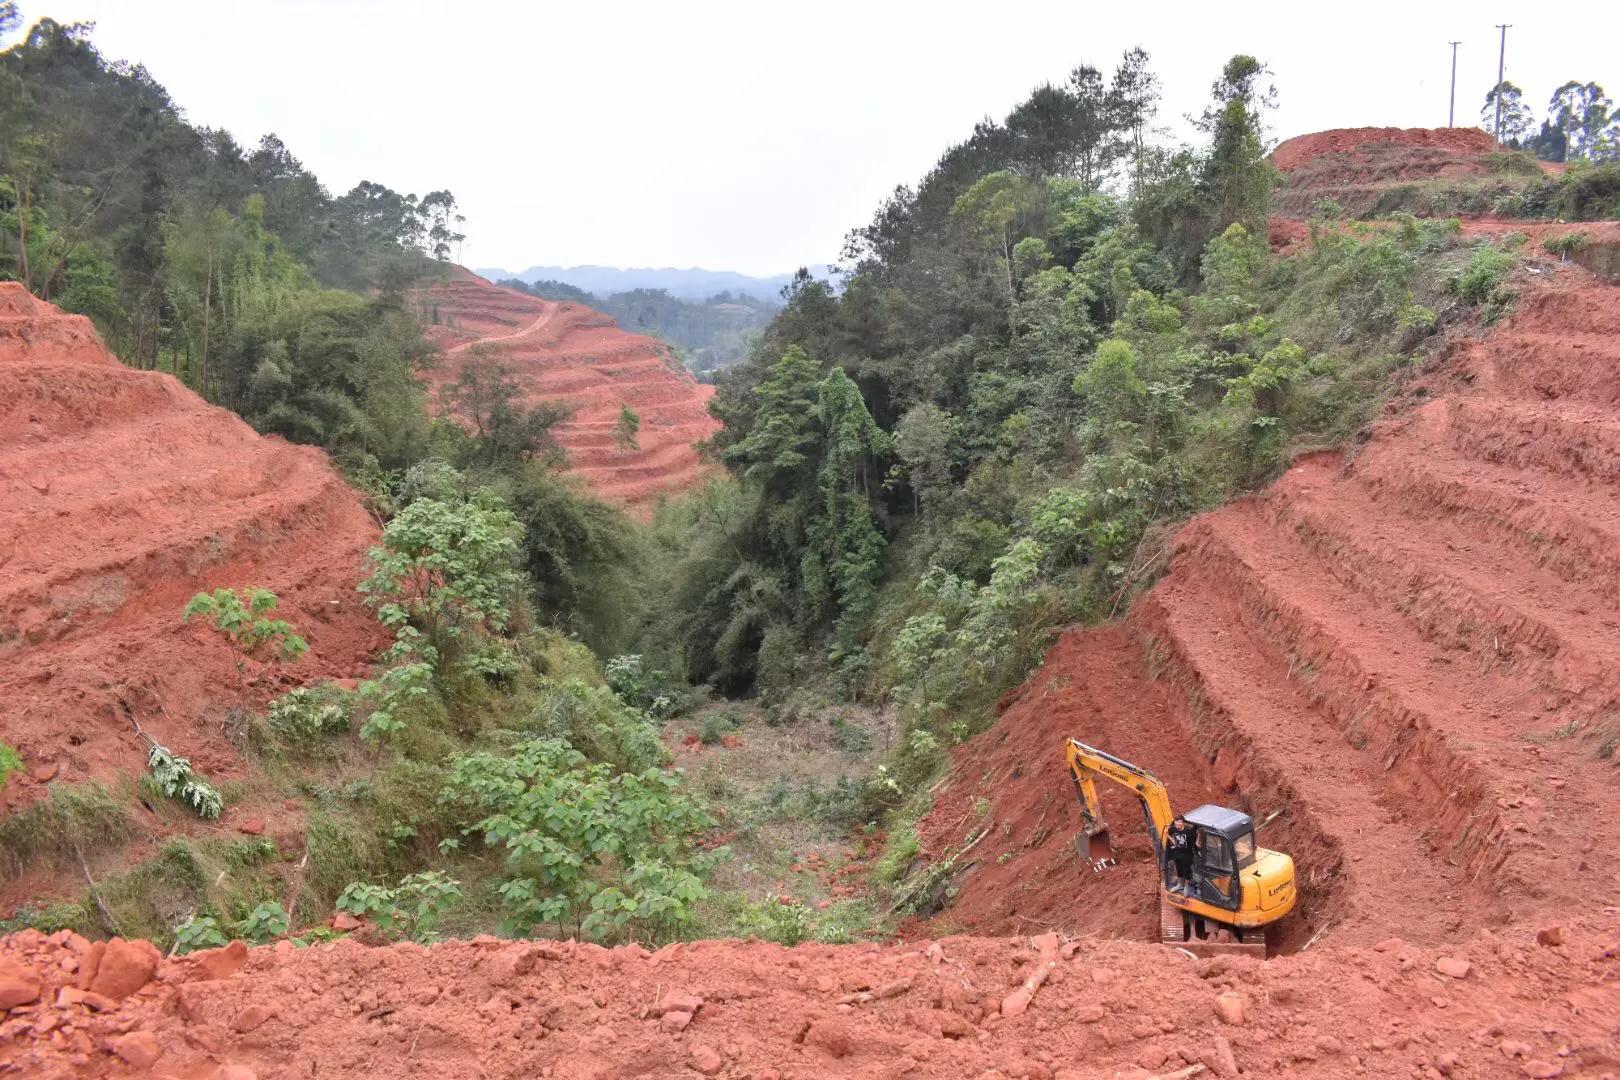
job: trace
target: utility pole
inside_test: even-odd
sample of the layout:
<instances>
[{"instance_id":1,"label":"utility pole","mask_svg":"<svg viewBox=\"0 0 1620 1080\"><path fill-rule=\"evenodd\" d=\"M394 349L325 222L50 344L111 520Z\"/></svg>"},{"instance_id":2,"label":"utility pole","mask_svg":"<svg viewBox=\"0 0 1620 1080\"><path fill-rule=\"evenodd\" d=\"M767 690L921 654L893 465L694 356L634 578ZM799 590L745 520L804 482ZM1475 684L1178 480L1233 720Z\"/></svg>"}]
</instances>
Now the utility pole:
<instances>
[{"instance_id":1,"label":"utility pole","mask_svg":"<svg viewBox=\"0 0 1620 1080\"><path fill-rule=\"evenodd\" d=\"M1500 128L1502 101L1502 89L1505 78L1505 43L1506 29L1510 28L1511 24L1496 24L1501 33L1501 41L1499 55L1499 76L1494 95L1495 101L1495 117L1494 132L1496 147L1500 149L1502 142Z\"/></svg>"},{"instance_id":2,"label":"utility pole","mask_svg":"<svg viewBox=\"0 0 1620 1080\"><path fill-rule=\"evenodd\" d=\"M1461 41L1453 41L1449 43L1452 50L1450 100L1449 98L1448 127L1455 127L1455 92L1457 57L1457 48Z\"/></svg>"}]
</instances>

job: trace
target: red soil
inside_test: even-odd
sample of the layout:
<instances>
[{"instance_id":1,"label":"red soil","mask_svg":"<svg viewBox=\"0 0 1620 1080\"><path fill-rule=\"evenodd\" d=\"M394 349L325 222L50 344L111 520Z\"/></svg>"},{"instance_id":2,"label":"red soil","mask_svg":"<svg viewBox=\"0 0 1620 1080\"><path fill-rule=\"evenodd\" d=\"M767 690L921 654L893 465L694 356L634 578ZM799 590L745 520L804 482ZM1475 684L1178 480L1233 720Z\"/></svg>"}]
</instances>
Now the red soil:
<instances>
[{"instance_id":1,"label":"red soil","mask_svg":"<svg viewBox=\"0 0 1620 1080\"><path fill-rule=\"evenodd\" d=\"M1492 137L1479 128L1410 128L1366 127L1349 129L1336 129L1293 137L1279 144L1272 153L1272 161L1281 172L1289 173L1326 154L1349 154L1373 146L1399 146L1440 150L1455 155L1489 154L1494 148Z\"/></svg>"},{"instance_id":2,"label":"red soil","mask_svg":"<svg viewBox=\"0 0 1620 1080\"><path fill-rule=\"evenodd\" d=\"M1424 381L1432 400L1380 422L1360 452L1304 457L1265 493L1195 519L1177 535L1168 574L1119 625L1067 633L993 729L960 750L954 780L924 825L926 853L936 858L962 848L974 798L987 799L992 838L976 849L944 919L956 930L1004 932L1052 927L1149 939L1156 931L1145 837L1123 848L1121 869L1098 878L1085 871L1070 845L1079 819L1059 749L1067 735L1097 743L1161 774L1181 808L1215 797L1265 820L1261 841L1293 854L1303 883L1301 906L1282 942L1285 952L1318 935L1323 943L1364 945L1393 934L1433 946L1470 939L1486 928L1521 930L1558 918L1613 935L1620 910L1592 903L1620 885L1610 853L1620 847L1620 790L1614 756L1620 737L1620 454L1620 293L1573 267L1551 267L1504 327L1456 345ZM1117 834L1142 833L1139 811L1115 791L1107 808Z\"/></svg>"},{"instance_id":3,"label":"red soil","mask_svg":"<svg viewBox=\"0 0 1620 1080\"><path fill-rule=\"evenodd\" d=\"M568 454L570 469L600 496L649 511L655 499L695 487L709 472L693 444L712 435L719 426L706 410L713 387L697 383L660 341L621 330L614 320L581 305L540 300L493 284L459 268L452 279L427 289L420 303L439 325L446 358L427 378L434 390L454 381L464 363L503 364L517 380L524 403L560 402L574 409L571 417L555 429L558 442ZM628 404L642 419L636 449L619 447L613 430L622 404Z\"/></svg>"},{"instance_id":4,"label":"red soil","mask_svg":"<svg viewBox=\"0 0 1620 1080\"><path fill-rule=\"evenodd\" d=\"M0 942L0 993L26 999L0 1021L0 1070L33 1077L158 1076L203 1080L285 1077L663 1078L1029 1078L1301 1076L1598 1077L1620 1066L1614 1027L1620 1000L1620 943L1576 933L1555 945L1538 946L1526 935L1484 935L1442 953L1389 940L1372 949L1325 947L1278 962L1228 958L1198 961L1159 946L1095 940L950 938L912 946L833 946L704 941L659 950L490 939L371 949L348 941L302 949L282 946L164 960L152 981L121 952L118 973L134 992L113 1000L107 974L114 951L96 959L82 940L30 931ZM1024 1009L1014 989L1045 976Z\"/></svg>"},{"instance_id":5,"label":"red soil","mask_svg":"<svg viewBox=\"0 0 1620 1080\"><path fill-rule=\"evenodd\" d=\"M244 775L244 760L222 731L223 712L238 703L234 669L226 645L201 624L182 624L180 611L196 591L218 587L264 586L280 596L279 612L309 641L310 652L295 665L249 666L247 689L256 706L295 682L362 674L382 635L353 588L378 529L320 451L261 436L229 411L209 406L169 375L128 369L107 353L87 320L34 300L16 283L0 283L0 739L18 749L27 768L6 785L3 805L12 810L44 795L44 784L145 772L145 753L131 720L217 781Z\"/></svg>"}]
</instances>

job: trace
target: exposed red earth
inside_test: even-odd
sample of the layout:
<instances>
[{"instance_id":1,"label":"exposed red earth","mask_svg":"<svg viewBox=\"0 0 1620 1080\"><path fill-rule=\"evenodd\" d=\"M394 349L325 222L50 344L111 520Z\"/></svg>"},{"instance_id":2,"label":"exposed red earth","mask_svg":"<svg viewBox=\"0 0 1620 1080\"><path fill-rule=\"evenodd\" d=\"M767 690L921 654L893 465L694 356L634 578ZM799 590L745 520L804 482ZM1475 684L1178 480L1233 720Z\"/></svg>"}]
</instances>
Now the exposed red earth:
<instances>
[{"instance_id":1,"label":"exposed red earth","mask_svg":"<svg viewBox=\"0 0 1620 1080\"><path fill-rule=\"evenodd\" d=\"M279 612L309 641L309 652L295 664L264 666L249 661L246 690L254 707L296 683L362 674L382 635L354 589L378 528L320 451L259 435L233 413L207 404L169 375L126 368L105 350L88 320L35 300L18 284L0 282L0 739L18 750L26 767L5 786L4 804L11 811L43 795L46 784L145 773L145 750L133 723L217 780L243 776L244 760L222 730L225 711L238 703L235 669L226 644L200 622L182 623L182 610L194 592L219 587L263 586L279 595Z\"/></svg>"},{"instance_id":2,"label":"exposed red earth","mask_svg":"<svg viewBox=\"0 0 1620 1080\"><path fill-rule=\"evenodd\" d=\"M706 409L714 387L698 383L658 340L621 330L613 319L576 303L545 301L496 285L457 267L450 279L425 290L418 302L437 327L445 357L427 378L434 391L457 378L463 364L497 364L509 369L526 404L561 403L574 411L554 432L568 456L570 470L604 498L649 511L657 498L692 488L708 473L693 444L712 435L719 426ZM613 429L622 405L629 405L641 418L637 447L622 448Z\"/></svg>"},{"instance_id":3,"label":"exposed red earth","mask_svg":"<svg viewBox=\"0 0 1620 1080\"><path fill-rule=\"evenodd\" d=\"M1199 961L1153 944L1063 937L950 938L907 945L783 946L756 942L701 941L660 950L488 939L370 949L351 940L311 947L234 948L160 962L139 943L97 947L64 933L48 939L31 930L0 942L0 1002L11 1006L0 1026L0 1074L36 1077L171 1077L177 1080L267 1080L284 1077L483 1077L489 1080L723 1077L788 1080L901 1078L1288 1077L1600 1077L1620 1069L1613 1032L1620 1003L1620 943L1582 933L1480 935L1443 951L1388 939L1368 948L1327 945L1281 962L1227 957Z\"/></svg>"}]
</instances>

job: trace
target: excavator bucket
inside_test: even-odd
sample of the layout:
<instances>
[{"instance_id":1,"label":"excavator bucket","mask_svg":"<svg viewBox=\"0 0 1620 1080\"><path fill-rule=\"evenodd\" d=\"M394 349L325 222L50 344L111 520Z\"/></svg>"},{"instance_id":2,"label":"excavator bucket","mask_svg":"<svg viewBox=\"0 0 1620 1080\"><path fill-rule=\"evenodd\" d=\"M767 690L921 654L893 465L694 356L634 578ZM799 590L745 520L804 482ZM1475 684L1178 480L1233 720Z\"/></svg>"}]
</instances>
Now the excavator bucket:
<instances>
[{"instance_id":1,"label":"excavator bucket","mask_svg":"<svg viewBox=\"0 0 1620 1080\"><path fill-rule=\"evenodd\" d=\"M1079 853L1090 865L1094 872L1099 872L1117 865L1113 843L1108 828L1103 825L1085 833L1085 848Z\"/></svg>"}]
</instances>

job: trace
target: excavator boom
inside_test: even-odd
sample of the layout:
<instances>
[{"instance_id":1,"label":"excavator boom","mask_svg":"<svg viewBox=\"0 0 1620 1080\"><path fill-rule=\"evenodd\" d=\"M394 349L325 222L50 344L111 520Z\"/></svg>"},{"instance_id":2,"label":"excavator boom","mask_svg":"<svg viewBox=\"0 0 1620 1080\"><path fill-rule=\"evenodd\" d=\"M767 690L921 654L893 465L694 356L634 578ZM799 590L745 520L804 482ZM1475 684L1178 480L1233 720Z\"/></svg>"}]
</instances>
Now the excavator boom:
<instances>
[{"instance_id":1,"label":"excavator boom","mask_svg":"<svg viewBox=\"0 0 1620 1080\"><path fill-rule=\"evenodd\" d=\"M1078 795L1087 847L1086 856L1094 872L1116 865L1113 841L1108 827L1102 816L1101 803L1093 776L1101 774L1135 793L1142 807L1156 862L1162 862L1161 839L1172 818L1168 792L1164 784L1148 771L1089 745L1070 738L1066 745L1066 757Z\"/></svg>"}]
</instances>

